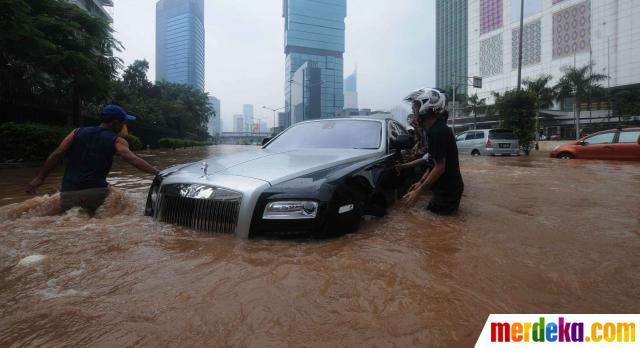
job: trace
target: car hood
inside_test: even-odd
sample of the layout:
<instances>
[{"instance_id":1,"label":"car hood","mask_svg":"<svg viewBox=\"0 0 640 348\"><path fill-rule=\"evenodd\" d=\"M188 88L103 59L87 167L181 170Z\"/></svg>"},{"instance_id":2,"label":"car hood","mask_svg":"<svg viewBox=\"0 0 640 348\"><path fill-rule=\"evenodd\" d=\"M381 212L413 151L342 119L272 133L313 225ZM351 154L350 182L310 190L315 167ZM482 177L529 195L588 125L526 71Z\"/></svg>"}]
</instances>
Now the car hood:
<instances>
[{"instance_id":1,"label":"car hood","mask_svg":"<svg viewBox=\"0 0 640 348\"><path fill-rule=\"evenodd\" d=\"M355 149L312 149L278 150L261 149L257 150L224 155L206 159L183 166L173 173L190 174L203 176L203 162L207 163L207 175L220 174L247 177L266 181L273 185L286 180L302 175L331 167L355 162L378 156L381 150Z\"/></svg>"}]
</instances>

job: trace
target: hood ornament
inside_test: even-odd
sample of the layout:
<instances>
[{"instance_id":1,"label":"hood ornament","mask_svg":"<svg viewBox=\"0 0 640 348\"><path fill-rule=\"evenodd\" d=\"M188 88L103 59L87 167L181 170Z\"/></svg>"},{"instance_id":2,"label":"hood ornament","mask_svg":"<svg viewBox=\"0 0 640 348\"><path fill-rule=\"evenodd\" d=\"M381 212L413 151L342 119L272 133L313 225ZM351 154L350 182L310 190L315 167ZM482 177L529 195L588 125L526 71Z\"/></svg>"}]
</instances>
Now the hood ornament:
<instances>
[{"instance_id":1,"label":"hood ornament","mask_svg":"<svg viewBox=\"0 0 640 348\"><path fill-rule=\"evenodd\" d=\"M203 177L207 176L208 166L207 162L202 162L201 168L199 168L203 170Z\"/></svg>"}]
</instances>

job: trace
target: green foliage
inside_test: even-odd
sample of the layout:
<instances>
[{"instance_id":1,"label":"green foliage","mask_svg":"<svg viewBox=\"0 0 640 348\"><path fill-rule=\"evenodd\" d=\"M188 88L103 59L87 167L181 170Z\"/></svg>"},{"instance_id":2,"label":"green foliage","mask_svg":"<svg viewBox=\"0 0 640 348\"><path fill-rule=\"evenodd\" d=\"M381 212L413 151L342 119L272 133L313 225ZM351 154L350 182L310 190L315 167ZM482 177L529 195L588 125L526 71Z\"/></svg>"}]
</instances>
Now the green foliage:
<instances>
[{"instance_id":1,"label":"green foliage","mask_svg":"<svg viewBox=\"0 0 640 348\"><path fill-rule=\"evenodd\" d=\"M2 150L0 153L0 161L7 161L16 160L29 161L44 160L72 130L68 128L56 127L38 124L28 124L5 123L0 125L0 147Z\"/></svg>"},{"instance_id":2,"label":"green foliage","mask_svg":"<svg viewBox=\"0 0 640 348\"><path fill-rule=\"evenodd\" d=\"M531 92L522 90L520 91L514 90L510 90L501 95L496 95L496 100L495 105L500 115L503 127L513 130L519 140L521 148L528 154L531 149L531 145L534 138L534 132L536 109L536 95Z\"/></svg>"},{"instance_id":3,"label":"green foliage","mask_svg":"<svg viewBox=\"0 0 640 348\"><path fill-rule=\"evenodd\" d=\"M125 139L128 142L130 150L134 151L138 151L143 149L143 145L140 139L134 135L130 133L125 135L121 135L121 137Z\"/></svg>"},{"instance_id":4,"label":"green foliage","mask_svg":"<svg viewBox=\"0 0 640 348\"><path fill-rule=\"evenodd\" d=\"M186 137L204 140L208 137L206 127L210 117L216 117L209 103L207 94L189 85L171 83L164 81L153 84L147 80L148 63L144 60L137 60L125 70L122 80L113 81L114 92L112 101L122 106L132 114L138 116L137 122L176 130L180 137Z\"/></svg>"},{"instance_id":5,"label":"green foliage","mask_svg":"<svg viewBox=\"0 0 640 348\"><path fill-rule=\"evenodd\" d=\"M67 121L76 124L79 120L81 104L102 103L110 92L111 82L121 65L121 60L113 56L113 50L120 50L120 43L113 38L111 26L103 19L89 14L75 5L65 1L51 0L0 0L0 80L0 101L8 101L14 103L29 104L34 95L42 94L57 103L70 106L73 111L74 118Z\"/></svg>"},{"instance_id":6,"label":"green foliage","mask_svg":"<svg viewBox=\"0 0 640 348\"><path fill-rule=\"evenodd\" d=\"M206 146L210 145L207 142L173 138L162 138L158 141L161 148L174 148L172 149L179 148L191 147L202 146Z\"/></svg>"}]
</instances>

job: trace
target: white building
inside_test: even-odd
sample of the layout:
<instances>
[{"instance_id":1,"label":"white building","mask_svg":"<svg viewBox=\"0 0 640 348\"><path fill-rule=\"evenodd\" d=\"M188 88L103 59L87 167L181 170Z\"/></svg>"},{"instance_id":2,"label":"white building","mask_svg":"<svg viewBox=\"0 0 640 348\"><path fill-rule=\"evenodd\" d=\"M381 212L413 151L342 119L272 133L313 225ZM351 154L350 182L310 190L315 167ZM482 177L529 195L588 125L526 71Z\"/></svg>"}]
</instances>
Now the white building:
<instances>
[{"instance_id":1,"label":"white building","mask_svg":"<svg viewBox=\"0 0 640 348\"><path fill-rule=\"evenodd\" d=\"M254 114L254 108L253 104L243 104L243 111L244 125L245 123L244 130L246 132L250 132L252 131Z\"/></svg>"},{"instance_id":2,"label":"white building","mask_svg":"<svg viewBox=\"0 0 640 348\"><path fill-rule=\"evenodd\" d=\"M593 71L611 77L602 83L604 87L623 87L640 83L640 0L526 0L525 5L522 79L535 78L542 74L552 74L554 85L562 75L561 68L568 65L583 66L594 61ZM483 76L483 89L468 88L468 95L476 94L491 103L493 99L491 92L502 92L517 87L518 48L520 0L468 0L468 76Z\"/></svg>"}]
</instances>

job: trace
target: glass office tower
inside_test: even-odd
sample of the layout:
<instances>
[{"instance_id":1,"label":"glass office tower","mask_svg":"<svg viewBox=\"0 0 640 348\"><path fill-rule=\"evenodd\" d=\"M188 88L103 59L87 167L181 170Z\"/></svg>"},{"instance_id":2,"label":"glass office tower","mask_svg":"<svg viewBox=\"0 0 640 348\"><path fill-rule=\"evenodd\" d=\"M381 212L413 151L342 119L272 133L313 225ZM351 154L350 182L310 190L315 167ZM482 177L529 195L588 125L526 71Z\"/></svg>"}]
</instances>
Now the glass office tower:
<instances>
[{"instance_id":1,"label":"glass office tower","mask_svg":"<svg viewBox=\"0 0 640 348\"><path fill-rule=\"evenodd\" d=\"M320 106L311 108L303 107L310 114L305 113L304 119L335 117L344 107L343 86L343 56L345 44L345 34L346 0L283 0L283 16L285 20L285 104L286 112L291 116L291 92L295 85L303 85L306 81L296 81L294 75L302 65L308 62L308 66L319 70L319 80L316 85L306 84L307 88L319 87L320 93Z\"/></svg>"},{"instance_id":2,"label":"glass office tower","mask_svg":"<svg viewBox=\"0 0 640 348\"><path fill-rule=\"evenodd\" d=\"M467 29L467 0L436 0L436 84L438 88L447 89L451 84L452 75L462 76L462 78L457 78L458 82L466 82L465 76L467 76L467 36L468 38ZM458 90L459 93L466 93L467 87L464 83Z\"/></svg>"},{"instance_id":3,"label":"glass office tower","mask_svg":"<svg viewBox=\"0 0 640 348\"><path fill-rule=\"evenodd\" d=\"M171 82L191 85L201 90L204 90L204 49L205 45L204 38L204 0L161 0L156 3L156 81L165 80Z\"/></svg>"}]
</instances>

